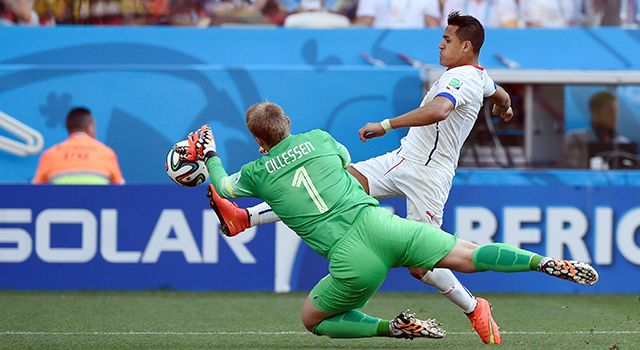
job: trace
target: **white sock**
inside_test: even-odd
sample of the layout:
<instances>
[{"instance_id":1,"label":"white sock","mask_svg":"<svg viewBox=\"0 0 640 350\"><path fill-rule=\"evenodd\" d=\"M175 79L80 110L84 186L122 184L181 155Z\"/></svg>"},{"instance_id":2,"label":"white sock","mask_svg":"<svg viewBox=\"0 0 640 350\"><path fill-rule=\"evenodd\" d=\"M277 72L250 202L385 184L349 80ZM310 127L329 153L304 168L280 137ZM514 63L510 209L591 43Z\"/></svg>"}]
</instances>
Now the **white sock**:
<instances>
[{"instance_id":1,"label":"white sock","mask_svg":"<svg viewBox=\"0 0 640 350\"><path fill-rule=\"evenodd\" d=\"M446 297L455 304L459 306L465 313L470 313L475 309L477 302L474 296L463 286L449 269L435 268L427 272L420 280L423 283L436 287L442 295Z\"/></svg>"},{"instance_id":2,"label":"white sock","mask_svg":"<svg viewBox=\"0 0 640 350\"><path fill-rule=\"evenodd\" d=\"M280 218L275 214L270 206L266 202L262 202L254 207L246 208L249 214L250 222L251 227L259 225L264 224L280 221Z\"/></svg>"}]
</instances>

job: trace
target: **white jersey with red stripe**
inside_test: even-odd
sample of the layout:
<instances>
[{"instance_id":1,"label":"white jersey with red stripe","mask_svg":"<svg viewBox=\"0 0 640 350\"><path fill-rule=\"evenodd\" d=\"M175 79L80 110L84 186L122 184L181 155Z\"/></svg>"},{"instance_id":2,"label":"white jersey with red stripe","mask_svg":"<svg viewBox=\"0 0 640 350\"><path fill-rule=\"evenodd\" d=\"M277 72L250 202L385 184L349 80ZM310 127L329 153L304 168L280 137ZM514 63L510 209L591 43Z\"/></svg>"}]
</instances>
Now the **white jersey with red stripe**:
<instances>
[{"instance_id":1,"label":"white jersey with red stripe","mask_svg":"<svg viewBox=\"0 0 640 350\"><path fill-rule=\"evenodd\" d=\"M468 136L476 120L485 97L493 95L496 91L496 85L483 68L475 65L464 65L447 70L431 87L422 101L421 107L430 102L437 96L447 97L455 106L453 110L445 120L434 124L417 127L411 127L406 137L402 138L402 144L398 154L406 159L445 171L447 175L453 178L458 163L461 147Z\"/></svg>"}]
</instances>

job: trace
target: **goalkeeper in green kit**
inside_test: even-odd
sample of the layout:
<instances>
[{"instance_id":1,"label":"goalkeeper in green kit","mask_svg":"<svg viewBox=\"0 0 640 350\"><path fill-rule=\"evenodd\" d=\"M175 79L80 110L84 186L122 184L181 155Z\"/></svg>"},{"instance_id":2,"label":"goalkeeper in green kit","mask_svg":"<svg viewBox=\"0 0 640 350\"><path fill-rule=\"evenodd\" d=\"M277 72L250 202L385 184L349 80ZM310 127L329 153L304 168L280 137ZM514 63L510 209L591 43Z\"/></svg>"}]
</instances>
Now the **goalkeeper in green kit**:
<instances>
[{"instance_id":1,"label":"goalkeeper in green kit","mask_svg":"<svg viewBox=\"0 0 640 350\"><path fill-rule=\"evenodd\" d=\"M252 105L246 112L247 127L266 155L243 166L240 171L229 176L217 155L211 129L207 126L189 135L189 147L176 149L183 160L205 160L212 184L207 187L210 203L220 220L222 232L229 233L228 226L248 224L237 220L248 220L247 216L230 217L222 213L240 209L224 198L257 197L265 201L285 224L298 234L305 243L316 252L329 260L329 274L318 282L309 294L302 307L301 315L304 326L314 334L345 338L358 337L387 336L412 339L417 337L442 338L446 333L434 319L420 320L407 309L390 321L367 315L357 310L364 306L381 285L392 267L418 267L428 269L439 267L467 273L485 271L513 272L538 271L586 285L593 285L599 276L593 267L583 262L552 259L502 243L497 243L481 246L459 239L435 227L401 218L380 207L378 201L366 193L358 181L344 169L351 163L347 149L326 132L317 130L295 135L290 135L290 120L279 105L267 102Z\"/></svg>"}]
</instances>

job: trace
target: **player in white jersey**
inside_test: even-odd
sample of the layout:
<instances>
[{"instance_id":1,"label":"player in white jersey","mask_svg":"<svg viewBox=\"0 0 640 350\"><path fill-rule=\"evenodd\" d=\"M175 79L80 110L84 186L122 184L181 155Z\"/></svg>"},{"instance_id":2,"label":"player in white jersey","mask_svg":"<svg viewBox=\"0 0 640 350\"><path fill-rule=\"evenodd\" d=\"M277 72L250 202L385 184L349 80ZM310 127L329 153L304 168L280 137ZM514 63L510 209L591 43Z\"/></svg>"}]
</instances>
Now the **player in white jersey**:
<instances>
[{"instance_id":1,"label":"player in white jersey","mask_svg":"<svg viewBox=\"0 0 640 350\"><path fill-rule=\"evenodd\" d=\"M375 198L407 197L407 218L440 227L442 223L443 209L449 193L462 146L474 125L485 97L506 100L508 109L508 96L504 90L496 85L483 68L473 64L451 67L433 85L424 98L419 108L399 117L379 123L370 123L360 130L360 137L364 141L372 137L383 136L386 132L381 125L393 122L396 127L411 126L407 135L401 141L401 147L393 152L351 165L357 172L349 171L356 177L364 176L365 189Z\"/></svg>"},{"instance_id":2,"label":"player in white jersey","mask_svg":"<svg viewBox=\"0 0 640 350\"><path fill-rule=\"evenodd\" d=\"M368 139L382 136L394 128L410 127L408 134L402 141L399 149L369 160L353 164L349 170L363 185L366 191L375 198L407 197L407 218L437 227L441 226L444 207L450 191L461 148L476 120L485 97L494 101L493 113L508 121L513 116L509 96L504 89L496 85L483 68L478 65L479 51L484 41L484 31L481 24L472 16L462 16L457 12L451 12L440 46L440 64L449 68L431 87L418 108L403 115L377 123L368 123L358 132L363 143ZM423 282L433 286L465 312L483 341L487 343L501 343L498 327L492 317L490 305L485 299L473 297L449 269L424 270L412 267L411 274Z\"/></svg>"},{"instance_id":3,"label":"player in white jersey","mask_svg":"<svg viewBox=\"0 0 640 350\"><path fill-rule=\"evenodd\" d=\"M362 185L367 193L378 199L390 197L403 197L407 199L407 218L437 227L441 226L443 209L449 194L461 147L471 130L486 96L494 102L493 113L508 121L513 115L509 96L503 88L496 86L484 69L478 66L479 51L484 41L484 29L478 20L471 16L464 16L456 11L451 13L440 46L440 64L449 68L431 88L423 100L420 107L400 116L377 123L368 123L358 132L362 141L384 135L393 128L410 127L408 134L403 140L400 148L384 155L354 164L347 169ZM491 307L485 299L473 297L449 269L436 269L432 271L418 268L410 268L411 274L422 282L433 286L465 312L484 343L501 343L498 327L491 314ZM238 209L235 204L221 198L218 211L223 233L232 236L251 226L279 221L265 202L248 209Z\"/></svg>"}]
</instances>

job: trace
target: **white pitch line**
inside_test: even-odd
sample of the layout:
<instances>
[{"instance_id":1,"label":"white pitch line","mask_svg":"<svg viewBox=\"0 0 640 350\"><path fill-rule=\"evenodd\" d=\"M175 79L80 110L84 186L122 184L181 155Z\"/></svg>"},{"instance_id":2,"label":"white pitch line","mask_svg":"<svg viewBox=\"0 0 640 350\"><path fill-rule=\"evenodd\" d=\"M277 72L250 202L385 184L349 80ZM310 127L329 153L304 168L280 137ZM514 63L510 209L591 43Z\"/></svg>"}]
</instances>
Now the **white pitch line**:
<instances>
[{"instance_id":1,"label":"white pitch line","mask_svg":"<svg viewBox=\"0 0 640 350\"><path fill-rule=\"evenodd\" d=\"M126 332L50 332L28 331L3 331L0 335L67 335L71 336L94 335L176 335L181 336L198 335L313 335L309 332L297 332L293 331L279 332L248 331L242 332L174 332L170 331L160 332L138 332L134 331ZM508 331L504 331L500 334L529 335L564 335L587 334L640 334L640 331L585 331L563 332L530 332ZM475 335L475 332L447 332L448 335Z\"/></svg>"},{"instance_id":2,"label":"white pitch line","mask_svg":"<svg viewBox=\"0 0 640 350\"><path fill-rule=\"evenodd\" d=\"M640 334L640 331L585 331L563 332L526 332L512 331L514 332L506 331L501 331L500 334L506 334L529 335L544 335L548 334L555 335L562 335L583 334ZM475 332L468 332L471 334L475 334ZM448 333L451 334L456 334L454 333ZM457 334L462 334L461 332Z\"/></svg>"}]
</instances>

